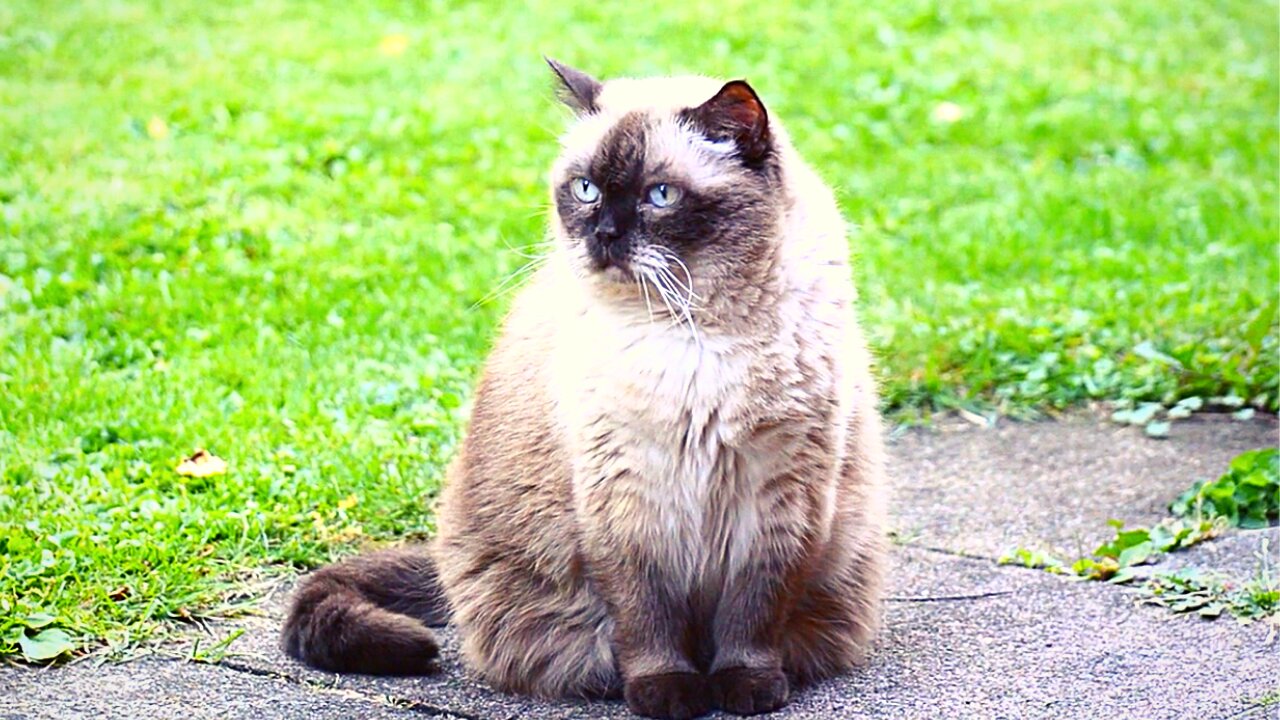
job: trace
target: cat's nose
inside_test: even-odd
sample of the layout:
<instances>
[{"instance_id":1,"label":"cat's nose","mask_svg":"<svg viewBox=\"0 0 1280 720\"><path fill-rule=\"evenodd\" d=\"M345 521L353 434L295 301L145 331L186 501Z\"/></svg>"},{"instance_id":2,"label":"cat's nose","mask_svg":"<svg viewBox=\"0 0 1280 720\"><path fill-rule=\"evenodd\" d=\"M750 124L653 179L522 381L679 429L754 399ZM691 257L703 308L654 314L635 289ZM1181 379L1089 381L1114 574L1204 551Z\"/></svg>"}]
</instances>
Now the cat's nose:
<instances>
[{"instance_id":1,"label":"cat's nose","mask_svg":"<svg viewBox=\"0 0 1280 720\"><path fill-rule=\"evenodd\" d=\"M617 240L622 234L620 229L612 217L606 216L597 223L594 233L595 239L599 242L607 244Z\"/></svg>"}]
</instances>

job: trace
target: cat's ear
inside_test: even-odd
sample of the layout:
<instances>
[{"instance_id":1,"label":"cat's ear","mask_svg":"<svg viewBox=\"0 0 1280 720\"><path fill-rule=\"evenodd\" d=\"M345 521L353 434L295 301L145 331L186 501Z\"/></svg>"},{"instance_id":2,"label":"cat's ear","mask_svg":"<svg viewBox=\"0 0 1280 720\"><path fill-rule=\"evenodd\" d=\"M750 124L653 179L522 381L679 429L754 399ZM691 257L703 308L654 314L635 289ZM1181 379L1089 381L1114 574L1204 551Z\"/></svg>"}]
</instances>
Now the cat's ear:
<instances>
[{"instance_id":1,"label":"cat's ear","mask_svg":"<svg viewBox=\"0 0 1280 720\"><path fill-rule=\"evenodd\" d=\"M700 130L714 140L731 139L737 146L743 159L749 164L759 163L771 150L771 137L766 109L756 93L745 80L734 80L725 84L715 96L698 107L687 111L687 115Z\"/></svg>"},{"instance_id":2,"label":"cat's ear","mask_svg":"<svg viewBox=\"0 0 1280 720\"><path fill-rule=\"evenodd\" d=\"M599 111L596 102L603 85L590 75L561 63L549 57L543 57L559 80L558 95L563 103L570 107L578 115L590 114Z\"/></svg>"}]
</instances>

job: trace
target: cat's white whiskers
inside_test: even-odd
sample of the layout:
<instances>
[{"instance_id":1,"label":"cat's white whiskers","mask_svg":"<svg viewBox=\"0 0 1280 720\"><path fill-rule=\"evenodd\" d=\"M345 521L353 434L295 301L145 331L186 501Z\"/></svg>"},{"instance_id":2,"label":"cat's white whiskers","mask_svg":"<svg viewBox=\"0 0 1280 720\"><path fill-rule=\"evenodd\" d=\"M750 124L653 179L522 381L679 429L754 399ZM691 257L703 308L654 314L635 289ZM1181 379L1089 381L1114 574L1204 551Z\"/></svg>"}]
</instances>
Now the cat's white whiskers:
<instances>
[{"instance_id":1,"label":"cat's white whiskers","mask_svg":"<svg viewBox=\"0 0 1280 720\"><path fill-rule=\"evenodd\" d=\"M639 266L639 271L636 275L640 285L644 299L650 324L652 324L654 319L652 306L649 292L646 268L643 266Z\"/></svg>"},{"instance_id":2,"label":"cat's white whiskers","mask_svg":"<svg viewBox=\"0 0 1280 720\"><path fill-rule=\"evenodd\" d=\"M695 295L691 288L687 287L670 269L664 262L659 269L659 273L663 275L678 297L680 307L684 315L688 316L692 322L692 311L698 308L694 301Z\"/></svg>"},{"instance_id":3,"label":"cat's white whiskers","mask_svg":"<svg viewBox=\"0 0 1280 720\"><path fill-rule=\"evenodd\" d=\"M634 262L643 269L648 280L654 284L655 288L668 302L668 312L673 318L679 314L672 305L670 301L676 301L680 300L679 294L675 292L668 280L663 274L664 264L660 257L649 248L645 248L635 256Z\"/></svg>"},{"instance_id":4,"label":"cat's white whiskers","mask_svg":"<svg viewBox=\"0 0 1280 720\"><path fill-rule=\"evenodd\" d=\"M692 313L693 305L691 296L682 295L676 288L683 286L664 262L653 267L655 277L662 281L659 285L660 292L664 293L664 300L669 300L668 307L672 312L674 324L687 324L696 342L701 345L700 337Z\"/></svg>"},{"instance_id":5,"label":"cat's white whiskers","mask_svg":"<svg viewBox=\"0 0 1280 720\"><path fill-rule=\"evenodd\" d=\"M694 291L692 274L688 267L678 256L673 253L665 253L666 259L676 264L683 272L686 278L689 295L691 301L695 299L700 299Z\"/></svg>"},{"instance_id":6,"label":"cat's white whiskers","mask_svg":"<svg viewBox=\"0 0 1280 720\"><path fill-rule=\"evenodd\" d=\"M499 282L497 286L479 300L472 304L469 309L473 310L495 300L510 291L519 286L519 281L530 275L549 260L550 253L540 256L532 256L531 260L507 275Z\"/></svg>"},{"instance_id":7,"label":"cat's white whiskers","mask_svg":"<svg viewBox=\"0 0 1280 720\"><path fill-rule=\"evenodd\" d=\"M676 290L680 291L681 295L682 304L692 308L695 306L694 301L695 295L690 287L686 286L665 264L658 269L667 279Z\"/></svg>"},{"instance_id":8,"label":"cat's white whiskers","mask_svg":"<svg viewBox=\"0 0 1280 720\"><path fill-rule=\"evenodd\" d=\"M664 305L667 309L670 325L674 326L682 322L682 316L673 305L673 301L678 304L679 299L673 289L669 287L665 279L660 275L656 266L648 265L646 269Z\"/></svg>"},{"instance_id":9,"label":"cat's white whiskers","mask_svg":"<svg viewBox=\"0 0 1280 720\"><path fill-rule=\"evenodd\" d=\"M535 209L531 209L523 218L527 220L530 220L538 218L544 218L548 216L550 208L544 205Z\"/></svg>"},{"instance_id":10,"label":"cat's white whiskers","mask_svg":"<svg viewBox=\"0 0 1280 720\"><path fill-rule=\"evenodd\" d=\"M700 299L693 287L692 275L687 266L678 256L666 249L660 249L659 253L661 258L659 272L663 274L674 288L678 288L684 292L680 303L684 318L697 339L696 324L693 317L693 312L697 307L696 300ZM677 277L670 267L673 262L681 269L685 276L684 281Z\"/></svg>"},{"instance_id":11,"label":"cat's white whiskers","mask_svg":"<svg viewBox=\"0 0 1280 720\"><path fill-rule=\"evenodd\" d=\"M532 249L535 250L540 248L549 251L553 248L555 240L550 240L541 242L528 244L519 248L508 246L507 250L521 257L532 260L537 260L544 259L549 256L549 252L545 252L538 254L532 254L523 251Z\"/></svg>"}]
</instances>

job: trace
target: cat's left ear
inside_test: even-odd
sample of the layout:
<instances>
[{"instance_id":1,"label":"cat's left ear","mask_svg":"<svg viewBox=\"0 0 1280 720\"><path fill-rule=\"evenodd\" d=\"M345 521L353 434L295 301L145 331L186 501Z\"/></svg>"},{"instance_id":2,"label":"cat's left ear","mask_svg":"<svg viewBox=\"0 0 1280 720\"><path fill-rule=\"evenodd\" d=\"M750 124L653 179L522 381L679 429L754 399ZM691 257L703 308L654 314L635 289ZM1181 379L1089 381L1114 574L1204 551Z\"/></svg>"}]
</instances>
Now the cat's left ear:
<instances>
[{"instance_id":1,"label":"cat's left ear","mask_svg":"<svg viewBox=\"0 0 1280 720\"><path fill-rule=\"evenodd\" d=\"M766 109L752 87L744 80L734 80L725 84L715 96L698 107L687 111L687 116L705 133L713 139L729 139L733 140L747 164L758 164L771 150L771 136Z\"/></svg>"},{"instance_id":2,"label":"cat's left ear","mask_svg":"<svg viewBox=\"0 0 1280 720\"><path fill-rule=\"evenodd\" d=\"M563 64L549 57L543 56L545 60L560 81L560 86L558 94L562 102L571 108L578 116L598 112L596 101L603 86L599 81L586 73Z\"/></svg>"}]
</instances>

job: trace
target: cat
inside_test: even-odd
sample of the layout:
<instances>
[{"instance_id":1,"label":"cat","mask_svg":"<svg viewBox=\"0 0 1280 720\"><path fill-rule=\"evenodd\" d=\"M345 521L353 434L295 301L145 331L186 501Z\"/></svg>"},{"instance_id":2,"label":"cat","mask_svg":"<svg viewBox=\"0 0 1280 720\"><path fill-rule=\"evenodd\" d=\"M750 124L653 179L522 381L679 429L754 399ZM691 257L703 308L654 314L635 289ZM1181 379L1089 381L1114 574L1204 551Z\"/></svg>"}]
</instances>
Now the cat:
<instances>
[{"instance_id":1,"label":"cat","mask_svg":"<svg viewBox=\"0 0 1280 720\"><path fill-rule=\"evenodd\" d=\"M848 670L866 655L880 622L887 551L883 440L871 360L855 315L846 228L830 190L804 162L749 83L695 77L600 80L548 59L574 117L550 173L553 249L514 301L479 382L467 437L449 471L437 513L438 533L431 546L379 552L323 568L301 582L284 627L284 646L292 656L329 670L386 674L431 673L439 650L429 625L456 623L466 666L498 689L544 697L623 697L633 713L658 718L692 718L718 708L737 715L768 712L786 704L792 687Z\"/></svg>"}]
</instances>

